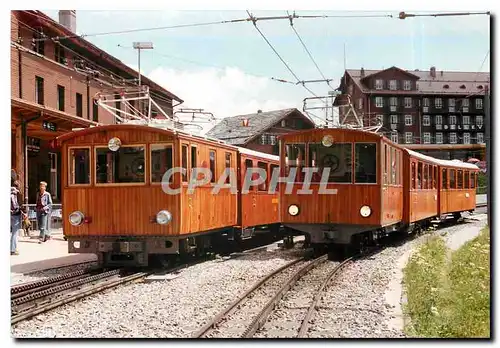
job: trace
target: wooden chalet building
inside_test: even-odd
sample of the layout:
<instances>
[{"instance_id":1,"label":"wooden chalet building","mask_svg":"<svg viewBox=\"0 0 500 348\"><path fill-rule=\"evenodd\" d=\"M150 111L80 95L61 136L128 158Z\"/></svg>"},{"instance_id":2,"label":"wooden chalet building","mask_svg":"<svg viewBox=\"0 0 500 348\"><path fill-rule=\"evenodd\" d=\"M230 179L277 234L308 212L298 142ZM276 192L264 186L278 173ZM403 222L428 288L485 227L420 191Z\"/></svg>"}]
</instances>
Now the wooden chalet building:
<instances>
[{"instance_id":1,"label":"wooden chalet building","mask_svg":"<svg viewBox=\"0 0 500 348\"><path fill-rule=\"evenodd\" d=\"M315 124L301 112L295 108L264 112L260 110L256 113L225 118L205 135L222 140L230 144L247 148L253 150L275 155L279 155L279 149L277 136L299 130L315 128Z\"/></svg>"}]
</instances>

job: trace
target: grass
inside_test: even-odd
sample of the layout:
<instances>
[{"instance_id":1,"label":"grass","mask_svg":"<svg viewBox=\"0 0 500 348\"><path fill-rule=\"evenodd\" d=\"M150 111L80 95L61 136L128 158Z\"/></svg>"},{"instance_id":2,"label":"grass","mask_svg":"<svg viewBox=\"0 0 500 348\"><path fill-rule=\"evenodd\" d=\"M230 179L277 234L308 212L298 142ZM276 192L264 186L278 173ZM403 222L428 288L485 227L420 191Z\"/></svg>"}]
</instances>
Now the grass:
<instances>
[{"instance_id":1,"label":"grass","mask_svg":"<svg viewBox=\"0 0 500 348\"><path fill-rule=\"evenodd\" d=\"M405 308L406 315L410 318L410 324L406 326L407 335L419 337L450 338L467 338L490 337L490 239L489 228L484 228L479 236L465 244L455 252L448 250L443 240L437 236L431 237L410 259L404 271L404 280L406 289L407 301Z\"/></svg>"}]
</instances>

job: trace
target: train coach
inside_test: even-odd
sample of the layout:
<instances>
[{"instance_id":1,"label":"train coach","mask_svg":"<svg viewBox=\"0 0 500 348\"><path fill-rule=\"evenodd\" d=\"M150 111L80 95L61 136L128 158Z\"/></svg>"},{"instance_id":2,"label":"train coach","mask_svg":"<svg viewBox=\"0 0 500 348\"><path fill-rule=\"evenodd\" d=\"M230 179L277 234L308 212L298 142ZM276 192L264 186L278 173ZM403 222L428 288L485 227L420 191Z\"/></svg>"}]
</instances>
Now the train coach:
<instances>
[{"instance_id":1,"label":"train coach","mask_svg":"<svg viewBox=\"0 0 500 348\"><path fill-rule=\"evenodd\" d=\"M280 185L280 219L285 228L298 231L306 235L306 239L315 249L329 245L357 249L391 233L409 233L427 224L433 219L452 213L457 217L464 211L473 210L475 206L475 189L478 167L463 162L438 160L401 147L379 134L360 130L336 128L308 130L280 136L280 155L281 175L287 178ZM293 186L286 192L287 185Z\"/></svg>"},{"instance_id":2,"label":"train coach","mask_svg":"<svg viewBox=\"0 0 500 348\"><path fill-rule=\"evenodd\" d=\"M69 133L57 138L57 145L61 147L62 157L62 189L63 227L70 253L93 253L98 255L100 263L104 265L127 265L146 266L151 255L167 260L173 255L192 254L217 249L253 236L256 230L275 234L279 227L278 195L265 193L257 189L242 199L241 188L245 173L240 169L240 164L264 167L271 171L273 166L278 166L278 157L240 149L222 142L167 129L145 125L120 124L94 127ZM207 169L213 175L202 184L190 186L191 175L200 179L193 171L197 167ZM212 190L221 179L218 192ZM224 174L234 171L234 176ZM235 183L238 190L231 189Z\"/></svg>"}]
</instances>

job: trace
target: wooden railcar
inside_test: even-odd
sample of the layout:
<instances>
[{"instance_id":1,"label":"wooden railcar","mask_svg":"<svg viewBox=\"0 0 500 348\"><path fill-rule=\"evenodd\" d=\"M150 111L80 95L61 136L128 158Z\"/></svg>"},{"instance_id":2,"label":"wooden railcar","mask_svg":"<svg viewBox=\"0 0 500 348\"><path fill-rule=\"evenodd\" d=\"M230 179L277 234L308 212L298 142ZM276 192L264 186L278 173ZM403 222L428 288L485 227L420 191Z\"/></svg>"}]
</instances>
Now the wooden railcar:
<instances>
[{"instance_id":1,"label":"wooden railcar","mask_svg":"<svg viewBox=\"0 0 500 348\"><path fill-rule=\"evenodd\" d=\"M260 226L274 221L266 218L261 222L241 216L241 197L237 190L231 190L231 185L236 176L229 177L218 192L213 195L212 190L224 171L228 169L237 172L240 153L237 148L221 142L170 130L142 125L119 124L95 127L66 134L56 140L62 148L62 187L63 226L70 253L96 253L103 264L121 264L148 265L148 255L173 255L213 249L228 239L237 239L241 234L241 227ZM197 167L205 168L214 174L207 183L190 189L189 181L192 176L200 180L204 178L203 174L192 172Z\"/></svg>"},{"instance_id":2,"label":"wooden railcar","mask_svg":"<svg viewBox=\"0 0 500 348\"><path fill-rule=\"evenodd\" d=\"M403 220L407 226L419 221L430 220L438 215L438 206L439 192L437 183L438 179L439 165L439 161L436 159L405 148L404 155L404 216Z\"/></svg>"},{"instance_id":3,"label":"wooden railcar","mask_svg":"<svg viewBox=\"0 0 500 348\"><path fill-rule=\"evenodd\" d=\"M270 231L274 234L278 233L280 225L279 220L279 201L278 192L271 193L270 188L273 172L279 173L279 156L265 154L244 148L239 148L238 162L239 166L239 190L240 194L239 215L240 218L239 223L242 229L242 237L246 238L262 231L266 232ZM252 173L252 168L259 168L265 172L266 176L264 182L257 186L248 186L248 192L243 192L245 180L252 177L246 173Z\"/></svg>"},{"instance_id":4,"label":"wooden railcar","mask_svg":"<svg viewBox=\"0 0 500 348\"><path fill-rule=\"evenodd\" d=\"M312 244L349 244L355 239L377 238L379 234L394 230L402 220L403 188L402 168L403 164L402 157L403 149L378 134L364 131L344 129L316 129L288 134L280 137L281 164L282 176L288 176L294 167L298 169L299 175L294 179L288 178L286 183L280 183L280 200L281 222L286 227L303 232ZM310 188L302 187L306 174L299 172L306 167L319 171L313 174ZM325 177L325 184L322 188L321 177L325 168L330 168L330 174ZM292 194L287 194L286 189L287 184L293 185ZM325 194L321 193L322 189L330 190ZM304 189L309 189L308 193L300 191Z\"/></svg>"},{"instance_id":5,"label":"wooden railcar","mask_svg":"<svg viewBox=\"0 0 500 348\"><path fill-rule=\"evenodd\" d=\"M476 190L479 171L479 168L475 165L458 161L440 161L440 166L438 174L438 187L439 191L438 208L438 212L440 216L447 214L454 214L457 218L461 212L474 210L476 205Z\"/></svg>"}]
</instances>

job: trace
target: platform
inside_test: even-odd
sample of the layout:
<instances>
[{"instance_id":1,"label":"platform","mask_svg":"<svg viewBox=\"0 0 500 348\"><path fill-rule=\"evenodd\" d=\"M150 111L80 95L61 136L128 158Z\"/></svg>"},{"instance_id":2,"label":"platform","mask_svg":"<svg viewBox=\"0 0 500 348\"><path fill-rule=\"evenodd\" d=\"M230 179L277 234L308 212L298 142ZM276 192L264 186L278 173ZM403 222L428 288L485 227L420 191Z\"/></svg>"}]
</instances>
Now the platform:
<instances>
[{"instance_id":1,"label":"platform","mask_svg":"<svg viewBox=\"0 0 500 348\"><path fill-rule=\"evenodd\" d=\"M68 253L68 248L67 243L63 238L62 229L52 231L51 235L52 239L42 244L38 244L38 231L32 232L30 236L19 236L18 241L18 247L19 255L11 255L10 259L11 263L11 273L28 273L53 268L67 266L84 262L97 261L97 256L93 254L72 254Z\"/></svg>"}]
</instances>

